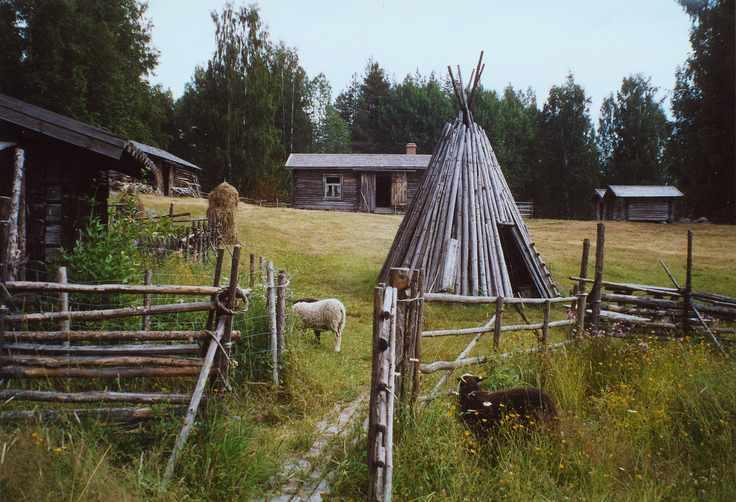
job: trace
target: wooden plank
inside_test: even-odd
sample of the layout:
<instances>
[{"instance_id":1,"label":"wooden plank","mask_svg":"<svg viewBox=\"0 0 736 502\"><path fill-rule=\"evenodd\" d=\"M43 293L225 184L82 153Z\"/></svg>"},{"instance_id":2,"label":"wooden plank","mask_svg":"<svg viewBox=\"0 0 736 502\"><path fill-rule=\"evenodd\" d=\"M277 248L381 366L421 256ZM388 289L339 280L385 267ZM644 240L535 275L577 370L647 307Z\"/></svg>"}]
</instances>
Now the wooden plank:
<instances>
[{"instance_id":1,"label":"wooden plank","mask_svg":"<svg viewBox=\"0 0 736 502\"><path fill-rule=\"evenodd\" d=\"M126 355L185 355L198 353L199 349L198 344L157 344L99 345L55 345L15 343L0 345L0 352L21 353L78 355L106 355L110 356L115 355L119 356Z\"/></svg>"},{"instance_id":2,"label":"wooden plank","mask_svg":"<svg viewBox=\"0 0 736 502\"><path fill-rule=\"evenodd\" d=\"M215 294L219 291L219 287L207 286L173 285L141 285L119 284L74 284L70 283L62 284L54 282L14 281L7 281L6 286L9 291L17 291L71 293L111 293L144 294L187 295L194 295L207 296Z\"/></svg>"},{"instance_id":3,"label":"wooden plank","mask_svg":"<svg viewBox=\"0 0 736 502\"><path fill-rule=\"evenodd\" d=\"M47 342L58 341L67 342L90 341L171 341L184 340L193 341L197 339L204 341L209 340L210 334L204 330L140 331L22 331L6 331L0 332L0 342L14 342L31 341ZM240 331L233 331L232 339L240 339ZM0 345L0 351L4 348Z\"/></svg>"},{"instance_id":4,"label":"wooden plank","mask_svg":"<svg viewBox=\"0 0 736 502\"><path fill-rule=\"evenodd\" d=\"M185 407L169 407L164 410L157 410L147 407L129 407L127 408L94 408L72 409L50 409L18 410L0 412L0 422L11 422L36 420L46 422L56 421L62 419L67 419L71 416L81 419L95 419L116 422L126 422L131 423L160 417L167 418L174 414L180 414Z\"/></svg>"},{"instance_id":5,"label":"wooden plank","mask_svg":"<svg viewBox=\"0 0 736 502\"><path fill-rule=\"evenodd\" d=\"M75 311L21 314L15 314L4 317L6 322L29 322L52 321L60 320L95 321L138 316L215 310L214 305L210 302L192 302L186 303L159 305L148 307L139 306L111 309L84 311Z\"/></svg>"},{"instance_id":6,"label":"wooden plank","mask_svg":"<svg viewBox=\"0 0 736 502\"><path fill-rule=\"evenodd\" d=\"M132 367L151 366L174 367L201 367L201 359L195 358L136 356L50 356L19 354L0 355L0 365L37 366L48 368L79 367Z\"/></svg>"},{"instance_id":7,"label":"wooden plank","mask_svg":"<svg viewBox=\"0 0 736 502\"><path fill-rule=\"evenodd\" d=\"M201 369L197 366L173 367L139 367L81 368L68 367L60 368L52 368L33 366L0 366L0 377L7 378L107 378L116 379L120 378L141 377L170 378L197 376Z\"/></svg>"},{"instance_id":8,"label":"wooden plank","mask_svg":"<svg viewBox=\"0 0 736 502\"><path fill-rule=\"evenodd\" d=\"M1 389L0 394L0 401L37 401L44 402L77 403L118 402L150 404L159 404L163 403L182 404L188 403L190 398L189 394L165 393L140 393L101 391L69 392L44 391L21 389Z\"/></svg>"}]
</instances>

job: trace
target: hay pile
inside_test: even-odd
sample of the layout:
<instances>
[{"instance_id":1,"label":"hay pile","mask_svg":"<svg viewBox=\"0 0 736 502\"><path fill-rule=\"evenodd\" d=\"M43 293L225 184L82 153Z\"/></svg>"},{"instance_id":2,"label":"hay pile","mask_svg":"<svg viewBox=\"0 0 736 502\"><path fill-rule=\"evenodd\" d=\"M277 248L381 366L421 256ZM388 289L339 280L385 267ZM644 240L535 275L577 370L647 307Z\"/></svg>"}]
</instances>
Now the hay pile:
<instances>
[{"instance_id":1,"label":"hay pile","mask_svg":"<svg viewBox=\"0 0 736 502\"><path fill-rule=\"evenodd\" d=\"M237 243L236 226L236 215L239 198L239 193L234 187L226 182L222 182L209 193L208 200L207 218L210 228L217 229L218 240L221 245L233 244Z\"/></svg>"}]
</instances>

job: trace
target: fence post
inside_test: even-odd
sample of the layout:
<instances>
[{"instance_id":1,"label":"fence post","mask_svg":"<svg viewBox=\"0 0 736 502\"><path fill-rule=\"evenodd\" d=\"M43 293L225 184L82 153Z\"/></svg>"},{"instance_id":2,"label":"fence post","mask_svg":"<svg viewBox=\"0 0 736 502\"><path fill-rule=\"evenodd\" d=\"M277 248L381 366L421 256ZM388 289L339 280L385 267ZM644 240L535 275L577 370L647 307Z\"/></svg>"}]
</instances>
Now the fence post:
<instances>
[{"instance_id":1,"label":"fence post","mask_svg":"<svg viewBox=\"0 0 736 502\"><path fill-rule=\"evenodd\" d=\"M278 350L278 337L276 321L276 301L273 264L269 261L267 264L267 274L266 283L267 287L266 291L269 320L270 338L270 345L272 360L272 382L275 386L279 384L279 372L278 365L279 361Z\"/></svg>"},{"instance_id":2,"label":"fence post","mask_svg":"<svg viewBox=\"0 0 736 502\"><path fill-rule=\"evenodd\" d=\"M583 292L577 294L577 331L576 336L579 337L583 336L584 332L585 324L586 304L587 294Z\"/></svg>"},{"instance_id":3,"label":"fence post","mask_svg":"<svg viewBox=\"0 0 736 502\"><path fill-rule=\"evenodd\" d=\"M592 312L591 317L591 328L594 334L598 330L601 307L602 281L603 276L604 262L605 230L605 225L602 223L598 223L597 228L596 253L595 262L595 274L593 287L591 293L591 308Z\"/></svg>"},{"instance_id":4,"label":"fence post","mask_svg":"<svg viewBox=\"0 0 736 502\"><path fill-rule=\"evenodd\" d=\"M546 299L544 303L543 317L542 336L542 344L545 351L548 344L549 328L549 324L551 311L551 303L549 299Z\"/></svg>"},{"instance_id":5,"label":"fence post","mask_svg":"<svg viewBox=\"0 0 736 502\"><path fill-rule=\"evenodd\" d=\"M692 310L692 277L693 255L693 234L692 230L688 230L687 235L687 249L686 268L685 287L683 291L683 318L682 322L684 335L688 335L690 332L690 328L689 317Z\"/></svg>"},{"instance_id":6,"label":"fence post","mask_svg":"<svg viewBox=\"0 0 736 502\"><path fill-rule=\"evenodd\" d=\"M69 311L69 295L67 292L59 293L59 310L64 312ZM67 284L67 271L66 267L62 266L57 269L57 282L61 284ZM70 320L59 320L59 329L62 331L70 331Z\"/></svg>"},{"instance_id":7,"label":"fence post","mask_svg":"<svg viewBox=\"0 0 736 502\"><path fill-rule=\"evenodd\" d=\"M498 352L499 348L501 335L502 321L502 317L504 305L504 297L500 295L496 297L494 329L493 344L493 350Z\"/></svg>"},{"instance_id":8,"label":"fence post","mask_svg":"<svg viewBox=\"0 0 736 502\"><path fill-rule=\"evenodd\" d=\"M265 276L265 267L264 258L261 256L258 257L259 263L259 283L263 283Z\"/></svg>"},{"instance_id":9,"label":"fence post","mask_svg":"<svg viewBox=\"0 0 736 502\"><path fill-rule=\"evenodd\" d=\"M255 282L255 256L252 252L250 255L249 282L249 286L251 289L254 288Z\"/></svg>"},{"instance_id":10,"label":"fence post","mask_svg":"<svg viewBox=\"0 0 736 502\"><path fill-rule=\"evenodd\" d=\"M278 341L278 350L279 364L280 368L283 368L283 354L286 348L285 326L286 314L286 293L287 279L286 272L281 269L278 273L278 286L276 290L277 297L276 302L277 311L276 322Z\"/></svg>"},{"instance_id":11,"label":"fence post","mask_svg":"<svg viewBox=\"0 0 736 502\"><path fill-rule=\"evenodd\" d=\"M423 289L424 273L421 268L414 273L415 280L412 292L416 300L413 335L415 340L414 343L414 353L413 380L412 393L410 401L413 408L417 401L419 395L421 383L421 373L420 369L421 359L421 348L423 326L424 310Z\"/></svg>"},{"instance_id":12,"label":"fence post","mask_svg":"<svg viewBox=\"0 0 736 502\"><path fill-rule=\"evenodd\" d=\"M151 328L151 321L150 316L146 315L142 317L142 329L148 332ZM144 285L152 285L152 271L148 268L144 273ZM151 306L151 294L144 294L143 299L143 304L146 309Z\"/></svg>"},{"instance_id":13,"label":"fence post","mask_svg":"<svg viewBox=\"0 0 736 502\"><path fill-rule=\"evenodd\" d=\"M219 287L221 278L224 255L224 248L221 247L216 250L216 259L213 277L213 287ZM215 310L208 313L208 318L206 324L206 330L210 332L215 328L216 314ZM201 354L203 358L206 355L210 341L208 339L207 343L203 343L201 347ZM214 303L216 297L214 294L211 299Z\"/></svg>"},{"instance_id":14,"label":"fence post","mask_svg":"<svg viewBox=\"0 0 736 502\"><path fill-rule=\"evenodd\" d=\"M583 246L581 259L580 272L579 277L582 279L587 279L590 245L590 240L586 238L583 242ZM586 289L586 285L585 280L580 280L578 284L577 289L574 293L584 293Z\"/></svg>"},{"instance_id":15,"label":"fence post","mask_svg":"<svg viewBox=\"0 0 736 502\"><path fill-rule=\"evenodd\" d=\"M229 378L228 373L230 350L232 344L231 339L231 334L233 323L233 315L227 314L225 321L225 327L221 342L223 348L221 354L219 368L220 377L225 388L229 387ZM234 245L232 253L232 257L227 299L227 308L232 310L236 303L237 298L239 265L241 248L240 245Z\"/></svg>"},{"instance_id":16,"label":"fence post","mask_svg":"<svg viewBox=\"0 0 736 502\"><path fill-rule=\"evenodd\" d=\"M171 202L169 208L169 217L171 218L175 214L174 211L174 204L175 203Z\"/></svg>"}]
</instances>

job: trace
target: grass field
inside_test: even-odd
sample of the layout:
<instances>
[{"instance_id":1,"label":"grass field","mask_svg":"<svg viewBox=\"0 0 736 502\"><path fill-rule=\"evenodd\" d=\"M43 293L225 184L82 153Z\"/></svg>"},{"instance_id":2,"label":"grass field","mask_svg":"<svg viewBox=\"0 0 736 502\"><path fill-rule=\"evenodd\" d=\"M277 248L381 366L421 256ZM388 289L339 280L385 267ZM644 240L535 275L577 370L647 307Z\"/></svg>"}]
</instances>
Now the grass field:
<instances>
[{"instance_id":1,"label":"grass field","mask_svg":"<svg viewBox=\"0 0 736 502\"><path fill-rule=\"evenodd\" d=\"M634 345L587 343L559 357L517 359L483 369L492 384L541 383L555 395L562 411L562 440L534 436L530 442L510 432L491 444L476 444L464 435L450 401L437 400L411 424L404 425L397 449L396 493L398 499L585 499L590 500L727 499L728 487L736 485L733 423L736 418L736 370L732 361L722 361L701 344L652 345L645 351ZM275 397L258 385L240 389L210 416L207 429L198 430L182 464L180 480L166 491L160 490L160 472L179 422L161 426L161 430L127 435L104 428L37 428L2 432L0 444L15 441L0 469L0 486L21 498L51 500L55 492L70 500L196 499L240 499L261 495L286 455L310 448L314 424L336 403L349 401L365 390L369 381L372 296L376 276L400 222L400 216L275 209L241 205L239 213L238 231L246 251L262 255L289 272L295 296L338 297L346 304L348 319L341 354L333 353L331 336L324 336L320 347L298 333L292 336L291 368L285 391ZM687 226L626 223L607 223L606 279L670 286L657 260L663 259L678 277L683 275ZM694 225L695 237L694 288L736 296L736 226ZM595 222L548 220L529 220L530 232L562 290L571 286L566 276L577 275L582 238L595 239ZM338 473L337 496L360 499L365 491L364 451L337 444L331 463ZM144 197L145 205L163 212L172 200L178 210L204 215L206 201ZM436 324L471 325L484 314L479 308L463 312L430 311ZM452 340L427 348L431 357L454 357L464 340ZM525 341L509 339L509 348Z\"/></svg>"}]
</instances>

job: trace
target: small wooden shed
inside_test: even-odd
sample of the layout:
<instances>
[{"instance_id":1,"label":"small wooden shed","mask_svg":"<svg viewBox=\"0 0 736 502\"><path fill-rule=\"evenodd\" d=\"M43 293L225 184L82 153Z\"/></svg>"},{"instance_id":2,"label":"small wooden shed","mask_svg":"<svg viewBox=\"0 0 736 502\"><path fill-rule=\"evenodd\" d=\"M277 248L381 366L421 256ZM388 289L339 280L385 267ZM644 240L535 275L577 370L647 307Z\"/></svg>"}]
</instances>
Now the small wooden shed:
<instances>
[{"instance_id":1,"label":"small wooden shed","mask_svg":"<svg viewBox=\"0 0 736 502\"><path fill-rule=\"evenodd\" d=\"M8 96L0 94L0 260L6 277L24 269L23 265L33 261L46 263L56 258L62 248L71 249L90 216L94 215L106 222L109 191L108 175L112 170L137 178L160 177L165 186L172 186L175 181L177 168L195 173L199 168L159 149L120 138L107 131Z\"/></svg>"},{"instance_id":2,"label":"small wooden shed","mask_svg":"<svg viewBox=\"0 0 736 502\"><path fill-rule=\"evenodd\" d=\"M684 195L676 187L665 185L660 186L648 185L609 185L606 189L595 189L593 197L596 218L600 220L617 220L663 222L672 222L676 219L677 203Z\"/></svg>"},{"instance_id":3,"label":"small wooden shed","mask_svg":"<svg viewBox=\"0 0 736 502\"><path fill-rule=\"evenodd\" d=\"M414 197L420 181L432 155L416 155L416 144L408 143L405 154L291 154L285 166L292 171L292 203L295 208L372 212L392 212L403 211Z\"/></svg>"}]
</instances>

